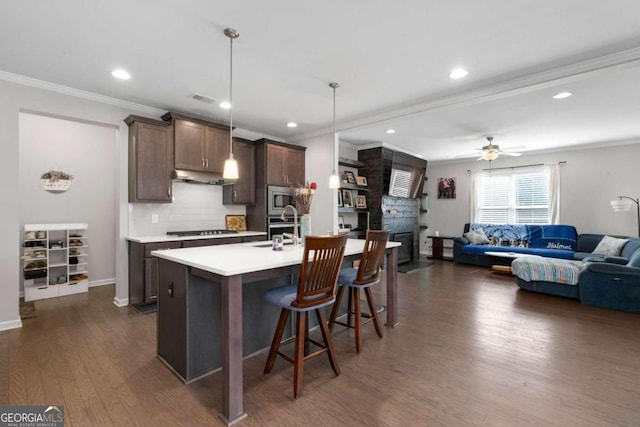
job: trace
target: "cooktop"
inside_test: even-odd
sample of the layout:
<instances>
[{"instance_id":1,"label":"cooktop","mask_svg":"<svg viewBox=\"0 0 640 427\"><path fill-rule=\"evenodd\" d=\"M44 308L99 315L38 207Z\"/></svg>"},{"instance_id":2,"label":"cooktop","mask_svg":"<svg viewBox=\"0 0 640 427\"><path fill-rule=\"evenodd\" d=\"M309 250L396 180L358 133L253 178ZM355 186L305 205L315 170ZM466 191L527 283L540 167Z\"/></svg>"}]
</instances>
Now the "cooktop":
<instances>
[{"instance_id":1,"label":"cooktop","mask_svg":"<svg viewBox=\"0 0 640 427\"><path fill-rule=\"evenodd\" d=\"M235 234L239 232L233 230L219 229L217 230L202 230L180 231L171 231L167 232L167 235L176 236L201 236L216 235L231 234Z\"/></svg>"}]
</instances>

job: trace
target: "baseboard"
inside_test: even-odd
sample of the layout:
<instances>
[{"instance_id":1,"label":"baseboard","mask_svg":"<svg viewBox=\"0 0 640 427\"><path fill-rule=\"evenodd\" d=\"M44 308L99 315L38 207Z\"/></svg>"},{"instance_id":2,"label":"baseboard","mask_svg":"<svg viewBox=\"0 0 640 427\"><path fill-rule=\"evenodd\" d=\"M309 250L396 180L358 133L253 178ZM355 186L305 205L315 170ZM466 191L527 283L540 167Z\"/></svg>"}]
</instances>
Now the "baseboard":
<instances>
[{"instance_id":1,"label":"baseboard","mask_svg":"<svg viewBox=\"0 0 640 427\"><path fill-rule=\"evenodd\" d=\"M20 319L18 318L19 319L2 322L0 322L0 331L8 330L22 327L22 323Z\"/></svg>"},{"instance_id":2,"label":"baseboard","mask_svg":"<svg viewBox=\"0 0 640 427\"><path fill-rule=\"evenodd\" d=\"M112 278L108 279L104 279L100 280L92 281L89 282L88 286L91 287L101 286L108 285L116 283L116 279L115 278Z\"/></svg>"},{"instance_id":3,"label":"baseboard","mask_svg":"<svg viewBox=\"0 0 640 427\"><path fill-rule=\"evenodd\" d=\"M113 303L118 307L124 307L129 305L129 300L128 298L120 299L116 297L114 297Z\"/></svg>"}]
</instances>

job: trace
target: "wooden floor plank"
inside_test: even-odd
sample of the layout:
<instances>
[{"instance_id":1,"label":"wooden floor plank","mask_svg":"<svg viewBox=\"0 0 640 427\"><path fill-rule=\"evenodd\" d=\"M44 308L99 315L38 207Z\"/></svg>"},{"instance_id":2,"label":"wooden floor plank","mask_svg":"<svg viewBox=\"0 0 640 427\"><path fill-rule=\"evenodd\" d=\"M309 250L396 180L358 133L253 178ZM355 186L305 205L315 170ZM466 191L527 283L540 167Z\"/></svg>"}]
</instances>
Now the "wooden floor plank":
<instances>
[{"instance_id":1,"label":"wooden floor plank","mask_svg":"<svg viewBox=\"0 0 640 427\"><path fill-rule=\"evenodd\" d=\"M279 360L270 375L262 374L267 353L262 352L244 361L245 412L250 416L239 425L251 426L276 425L290 426L345 425L548 426L637 425L640 418L640 339L640 315L582 306L579 301L518 290L512 277L492 274L486 269L436 260L431 267L408 274L399 274L399 328L385 328L383 340L378 338L371 324L363 327L363 347L359 354L354 351L353 332L336 329L333 334L342 374L336 378L325 357L314 358L305 364L303 393L299 399L293 399L291 366ZM22 329L0 332L0 404L65 404L68 425L134 425L138 426L223 425L216 416L222 402L219 372L186 386L156 358L156 316L113 306L113 286L102 286L83 294L36 302L38 317L24 321ZM377 301L384 301L384 284L373 288Z\"/></svg>"}]
</instances>

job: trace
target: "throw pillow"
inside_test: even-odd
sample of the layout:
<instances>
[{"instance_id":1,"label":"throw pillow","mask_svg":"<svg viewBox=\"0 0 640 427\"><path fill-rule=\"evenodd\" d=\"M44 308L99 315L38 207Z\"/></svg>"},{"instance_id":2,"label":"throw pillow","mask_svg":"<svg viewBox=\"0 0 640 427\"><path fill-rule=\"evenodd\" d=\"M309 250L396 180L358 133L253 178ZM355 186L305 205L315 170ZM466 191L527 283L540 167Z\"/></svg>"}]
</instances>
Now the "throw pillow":
<instances>
[{"instance_id":1,"label":"throw pillow","mask_svg":"<svg viewBox=\"0 0 640 427\"><path fill-rule=\"evenodd\" d=\"M628 239L620 239L605 235L593 251L592 253L597 254L616 256L619 256L623 246L627 243Z\"/></svg>"},{"instance_id":2,"label":"throw pillow","mask_svg":"<svg viewBox=\"0 0 640 427\"><path fill-rule=\"evenodd\" d=\"M471 244L488 244L489 240L485 234L482 228L477 228L479 229L468 231L470 232L464 233L464 237L465 237L469 240Z\"/></svg>"}]
</instances>

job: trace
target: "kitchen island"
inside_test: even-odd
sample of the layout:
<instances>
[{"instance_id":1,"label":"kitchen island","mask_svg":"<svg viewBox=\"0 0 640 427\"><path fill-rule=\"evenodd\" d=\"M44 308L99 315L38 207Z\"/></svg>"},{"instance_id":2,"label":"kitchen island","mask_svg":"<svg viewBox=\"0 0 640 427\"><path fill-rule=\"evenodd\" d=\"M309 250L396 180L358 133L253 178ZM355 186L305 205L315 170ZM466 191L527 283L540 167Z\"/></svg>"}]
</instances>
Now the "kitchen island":
<instances>
[{"instance_id":1,"label":"kitchen island","mask_svg":"<svg viewBox=\"0 0 640 427\"><path fill-rule=\"evenodd\" d=\"M158 357L186 382L193 381L220 367L222 368L222 419L230 424L247 417L243 409L243 357L269 346L279 311L262 300L262 295L266 289L290 282L296 278L304 251L301 246L285 245L283 251L272 251L270 241L217 246L154 251L150 254L159 257L158 322ZM387 242L386 297L387 327L397 327L397 252L398 242ZM348 239L345 251L345 262L361 257L365 240Z\"/></svg>"}]
</instances>

